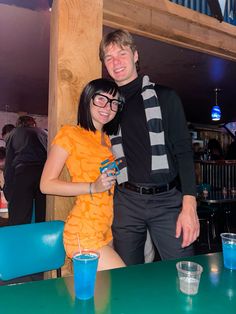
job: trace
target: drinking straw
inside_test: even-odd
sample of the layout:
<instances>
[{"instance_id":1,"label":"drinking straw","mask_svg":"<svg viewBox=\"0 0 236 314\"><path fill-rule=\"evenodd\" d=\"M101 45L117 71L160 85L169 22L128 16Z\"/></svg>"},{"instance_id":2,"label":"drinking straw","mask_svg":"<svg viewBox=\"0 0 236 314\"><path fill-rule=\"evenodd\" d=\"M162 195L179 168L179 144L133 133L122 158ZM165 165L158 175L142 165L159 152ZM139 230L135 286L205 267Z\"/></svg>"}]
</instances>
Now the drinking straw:
<instances>
[{"instance_id":1,"label":"drinking straw","mask_svg":"<svg viewBox=\"0 0 236 314\"><path fill-rule=\"evenodd\" d=\"M80 242L79 237L77 232L76 236L77 234L77 239L79 251L79 254L83 253L82 252L80 244Z\"/></svg>"}]
</instances>

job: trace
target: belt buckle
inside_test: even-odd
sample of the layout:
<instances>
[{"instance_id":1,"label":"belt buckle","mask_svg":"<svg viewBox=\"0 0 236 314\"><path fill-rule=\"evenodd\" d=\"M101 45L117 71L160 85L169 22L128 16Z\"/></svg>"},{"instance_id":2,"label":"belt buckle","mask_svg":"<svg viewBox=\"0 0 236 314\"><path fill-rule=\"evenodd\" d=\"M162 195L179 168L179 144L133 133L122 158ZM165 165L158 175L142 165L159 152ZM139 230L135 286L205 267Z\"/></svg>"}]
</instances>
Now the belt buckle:
<instances>
[{"instance_id":1,"label":"belt buckle","mask_svg":"<svg viewBox=\"0 0 236 314\"><path fill-rule=\"evenodd\" d=\"M154 195L155 193L155 188L153 187L146 187L140 186L139 189L140 187L140 192L139 190L140 195L147 194ZM148 191L146 193L143 191Z\"/></svg>"}]
</instances>

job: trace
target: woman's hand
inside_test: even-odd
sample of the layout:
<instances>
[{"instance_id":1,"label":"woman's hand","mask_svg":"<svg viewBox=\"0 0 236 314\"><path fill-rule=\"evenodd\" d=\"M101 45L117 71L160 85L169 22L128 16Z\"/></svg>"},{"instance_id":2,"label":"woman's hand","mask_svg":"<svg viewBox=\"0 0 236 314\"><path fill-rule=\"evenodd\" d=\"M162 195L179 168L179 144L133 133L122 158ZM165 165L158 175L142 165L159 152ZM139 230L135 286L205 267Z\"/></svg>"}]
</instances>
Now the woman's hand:
<instances>
[{"instance_id":1,"label":"woman's hand","mask_svg":"<svg viewBox=\"0 0 236 314\"><path fill-rule=\"evenodd\" d=\"M108 170L100 175L95 182L92 183L91 188L91 192L93 193L97 193L106 191L111 189L114 185L116 181L116 176L112 170Z\"/></svg>"}]
</instances>

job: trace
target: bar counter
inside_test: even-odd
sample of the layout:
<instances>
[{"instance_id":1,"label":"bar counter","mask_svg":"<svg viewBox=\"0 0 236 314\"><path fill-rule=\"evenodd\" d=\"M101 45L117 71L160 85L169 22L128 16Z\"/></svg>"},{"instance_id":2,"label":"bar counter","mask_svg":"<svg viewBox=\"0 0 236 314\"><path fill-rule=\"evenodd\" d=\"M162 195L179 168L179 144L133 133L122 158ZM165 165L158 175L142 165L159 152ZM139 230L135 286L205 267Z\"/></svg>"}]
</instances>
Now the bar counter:
<instances>
[{"instance_id":1,"label":"bar counter","mask_svg":"<svg viewBox=\"0 0 236 314\"><path fill-rule=\"evenodd\" d=\"M236 272L223 268L222 253L213 253L211 254L195 256L187 259L197 262L203 266L203 271L198 294L194 296L188 296L180 292L178 282L176 267L177 260L159 262L148 264L132 266L120 269L99 272L97 275L95 298L88 301L79 301L74 298L73 277L60 278L28 283L0 287L1 313L6 314L86 314L172 314L188 314L192 313L197 314L236 314Z\"/></svg>"}]
</instances>

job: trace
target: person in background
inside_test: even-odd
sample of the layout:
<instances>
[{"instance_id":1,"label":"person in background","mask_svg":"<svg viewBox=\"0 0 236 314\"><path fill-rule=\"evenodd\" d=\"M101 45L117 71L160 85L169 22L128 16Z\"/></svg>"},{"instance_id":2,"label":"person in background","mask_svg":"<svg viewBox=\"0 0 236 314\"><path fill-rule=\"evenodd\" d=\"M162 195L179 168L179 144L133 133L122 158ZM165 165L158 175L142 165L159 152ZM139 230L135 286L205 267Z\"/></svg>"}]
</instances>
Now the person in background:
<instances>
[{"instance_id":1,"label":"person in background","mask_svg":"<svg viewBox=\"0 0 236 314\"><path fill-rule=\"evenodd\" d=\"M97 250L100 254L98 269L100 270L125 266L123 262L111 246L112 238L111 226L113 218L113 199L112 192L116 177L113 170L100 174L101 163L105 160L109 159L111 155L110 142L107 135L116 134L123 104L123 97L120 95L117 84L109 80L103 79L97 79L88 83L82 92L78 107L78 125L71 125L63 126L52 142L52 146L42 174L40 186L43 193L64 196L76 196L76 201L66 221L64 233L64 244L67 255L70 259L80 249L92 249ZM71 182L67 182L59 178L64 165L66 165L71 177Z\"/></svg>"},{"instance_id":2,"label":"person in background","mask_svg":"<svg viewBox=\"0 0 236 314\"><path fill-rule=\"evenodd\" d=\"M223 151L220 142L216 139L209 139L208 144L208 159L211 160L223 160L224 158Z\"/></svg>"},{"instance_id":3,"label":"person in background","mask_svg":"<svg viewBox=\"0 0 236 314\"><path fill-rule=\"evenodd\" d=\"M234 141L230 144L226 155L226 159L229 160L236 160L236 130L234 136Z\"/></svg>"},{"instance_id":4,"label":"person in background","mask_svg":"<svg viewBox=\"0 0 236 314\"><path fill-rule=\"evenodd\" d=\"M3 191L8 202L9 221L9 225L14 225L30 223L32 219L33 211L33 207L35 210L35 222L40 222L45 221L46 205L46 198L44 194L42 194L39 188L40 179L44 164L47 157L47 134L41 129L36 126L36 121L30 116L20 116L16 123L16 128L10 132L6 145L6 159L4 173L4 178L5 182Z\"/></svg>"},{"instance_id":5,"label":"person in background","mask_svg":"<svg viewBox=\"0 0 236 314\"><path fill-rule=\"evenodd\" d=\"M3 138L6 143L8 138L9 137L10 133L10 132L16 127L12 124L7 124L3 126L2 131L2 138Z\"/></svg>"},{"instance_id":6,"label":"person in background","mask_svg":"<svg viewBox=\"0 0 236 314\"><path fill-rule=\"evenodd\" d=\"M126 100L121 121L121 128L118 135L111 137L113 152L117 157L127 161L122 163L121 171L117 178L118 184L115 191L114 200L114 217L112 229L115 249L127 265L144 263L144 247L148 228L149 229L151 237L162 259L169 259L189 256L194 253L192 244L199 235L199 223L196 208L196 189L193 158L191 146L191 139L180 99L174 91L168 88L152 83L147 75L143 76L138 75L136 66L139 59L138 52L132 37L126 30L116 30L104 36L100 45L100 59L104 64L109 74L118 85ZM180 178L181 192L177 188Z\"/></svg>"},{"instance_id":7,"label":"person in background","mask_svg":"<svg viewBox=\"0 0 236 314\"><path fill-rule=\"evenodd\" d=\"M192 145L192 147L194 155L194 160L199 161L197 160L201 160L202 154L202 152L200 144L198 142L194 142Z\"/></svg>"}]
</instances>

